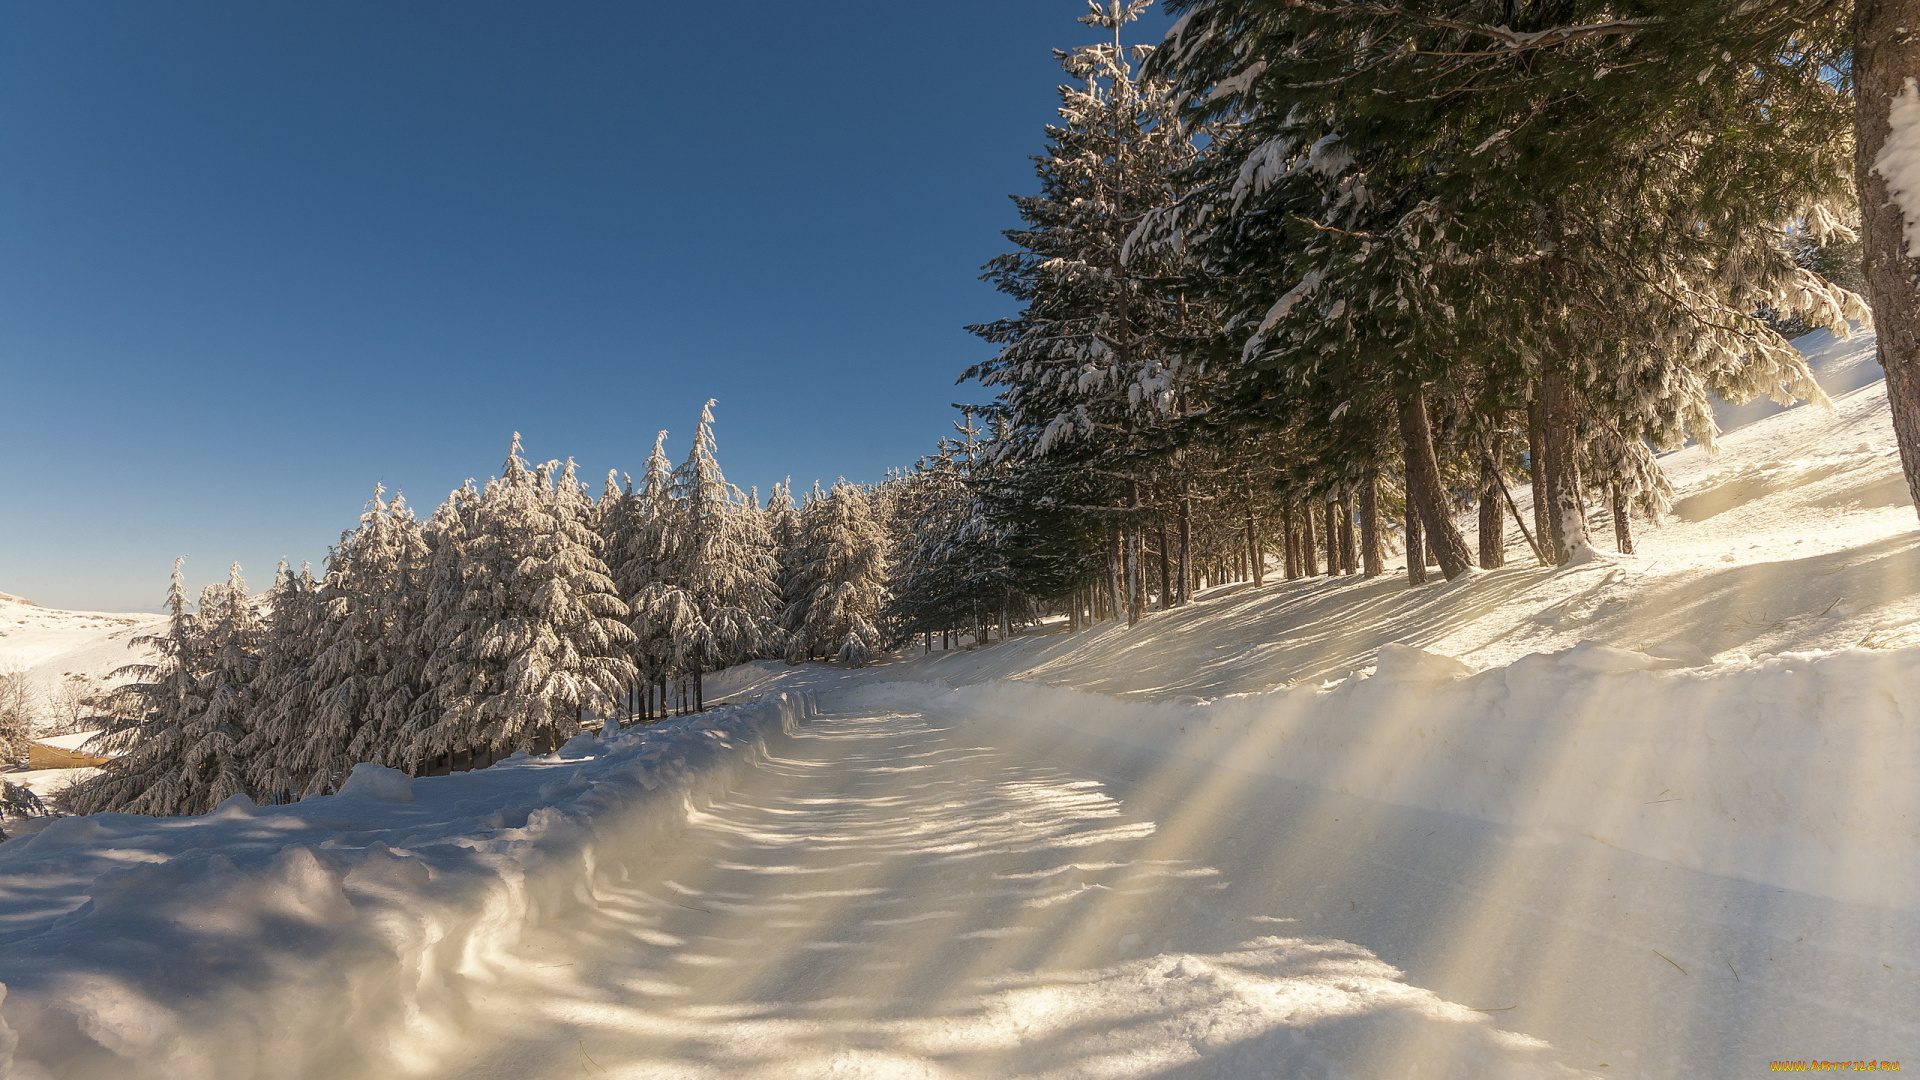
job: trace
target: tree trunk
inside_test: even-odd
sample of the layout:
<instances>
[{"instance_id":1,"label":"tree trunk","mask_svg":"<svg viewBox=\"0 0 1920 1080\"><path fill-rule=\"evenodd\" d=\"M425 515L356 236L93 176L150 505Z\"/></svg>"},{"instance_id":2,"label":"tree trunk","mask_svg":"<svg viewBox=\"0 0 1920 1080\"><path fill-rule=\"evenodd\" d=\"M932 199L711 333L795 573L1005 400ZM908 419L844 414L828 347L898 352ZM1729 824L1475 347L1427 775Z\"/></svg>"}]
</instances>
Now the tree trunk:
<instances>
[{"instance_id":1,"label":"tree trunk","mask_svg":"<svg viewBox=\"0 0 1920 1080\"><path fill-rule=\"evenodd\" d=\"M1311 502L1303 502L1302 507L1301 537L1300 542L1304 577L1316 577L1319 572L1317 561L1317 544L1313 508Z\"/></svg>"},{"instance_id":2,"label":"tree trunk","mask_svg":"<svg viewBox=\"0 0 1920 1080\"><path fill-rule=\"evenodd\" d=\"M1410 496L1406 504L1405 540L1407 569L1410 586L1424 584L1427 580L1425 548L1423 540L1424 531L1418 509ZM1408 453L1408 469L1411 473L1411 454Z\"/></svg>"},{"instance_id":3,"label":"tree trunk","mask_svg":"<svg viewBox=\"0 0 1920 1080\"><path fill-rule=\"evenodd\" d=\"M1245 517L1246 537L1250 563L1256 588L1264 585L1264 559L1261 550L1255 514L1250 508Z\"/></svg>"},{"instance_id":4,"label":"tree trunk","mask_svg":"<svg viewBox=\"0 0 1920 1080\"><path fill-rule=\"evenodd\" d=\"M1175 601L1172 588L1170 558L1168 544L1168 536L1164 516L1156 514L1156 536L1158 545L1160 588L1160 609L1164 611L1170 609Z\"/></svg>"},{"instance_id":5,"label":"tree trunk","mask_svg":"<svg viewBox=\"0 0 1920 1080\"><path fill-rule=\"evenodd\" d=\"M1341 572L1338 524L1336 514L1336 500L1330 494L1324 501L1323 509L1324 541L1326 559L1327 573L1330 578L1338 576Z\"/></svg>"},{"instance_id":6,"label":"tree trunk","mask_svg":"<svg viewBox=\"0 0 1920 1080\"><path fill-rule=\"evenodd\" d=\"M1482 480L1478 511L1478 541L1480 565L1483 569L1496 569L1504 566L1504 551L1505 547L1503 493L1496 463L1501 451L1500 436L1494 435L1492 451L1482 459Z\"/></svg>"},{"instance_id":7,"label":"tree trunk","mask_svg":"<svg viewBox=\"0 0 1920 1080\"><path fill-rule=\"evenodd\" d=\"M1534 525L1534 534L1538 539L1540 551L1546 559L1551 560L1555 551L1550 506L1547 496L1544 405L1538 384L1527 408L1529 467Z\"/></svg>"},{"instance_id":8,"label":"tree trunk","mask_svg":"<svg viewBox=\"0 0 1920 1080\"><path fill-rule=\"evenodd\" d=\"M1121 532L1118 527L1109 527L1107 559L1109 584L1110 616L1117 620L1126 609L1124 593L1124 558L1121 551L1122 545Z\"/></svg>"},{"instance_id":9,"label":"tree trunk","mask_svg":"<svg viewBox=\"0 0 1920 1080\"><path fill-rule=\"evenodd\" d=\"M1144 578L1140 531L1136 525L1125 530L1125 547L1127 599L1127 614L1129 626L1136 625L1144 614Z\"/></svg>"},{"instance_id":10,"label":"tree trunk","mask_svg":"<svg viewBox=\"0 0 1920 1080\"><path fill-rule=\"evenodd\" d=\"M1624 490L1618 482L1610 484L1611 503L1617 549L1622 554L1634 554L1634 548L1631 532L1629 509L1629 501Z\"/></svg>"},{"instance_id":11,"label":"tree trunk","mask_svg":"<svg viewBox=\"0 0 1920 1080\"><path fill-rule=\"evenodd\" d=\"M1446 504L1445 490L1437 462L1423 390L1416 388L1406 395L1400 410L1400 428L1407 455L1409 498L1416 505L1443 574L1450 580L1465 572L1470 567L1470 557L1464 539L1454 525Z\"/></svg>"},{"instance_id":12,"label":"tree trunk","mask_svg":"<svg viewBox=\"0 0 1920 1080\"><path fill-rule=\"evenodd\" d=\"M1287 581L1297 580L1300 575L1300 562L1298 553L1297 530L1294 513L1291 504L1284 504L1281 510L1281 518L1283 545L1284 576Z\"/></svg>"},{"instance_id":13,"label":"tree trunk","mask_svg":"<svg viewBox=\"0 0 1920 1080\"><path fill-rule=\"evenodd\" d=\"M1357 540L1353 526L1353 516L1351 506L1344 498L1338 503L1343 573L1350 576L1355 574L1359 571Z\"/></svg>"},{"instance_id":14,"label":"tree trunk","mask_svg":"<svg viewBox=\"0 0 1920 1080\"><path fill-rule=\"evenodd\" d=\"M1552 553L1557 565L1564 565L1577 552L1590 547L1586 518L1579 491L1578 456L1578 406L1576 392L1565 373L1549 372L1542 379L1545 419L1546 479L1550 504L1549 519L1554 532L1555 544Z\"/></svg>"},{"instance_id":15,"label":"tree trunk","mask_svg":"<svg viewBox=\"0 0 1920 1080\"><path fill-rule=\"evenodd\" d=\"M1192 600L1193 584L1191 500L1187 485L1183 482L1179 510L1179 552L1177 572L1178 602L1184 605Z\"/></svg>"},{"instance_id":16,"label":"tree trunk","mask_svg":"<svg viewBox=\"0 0 1920 1080\"><path fill-rule=\"evenodd\" d=\"M1359 491L1359 508L1362 564L1365 576L1369 578L1380 577L1384 572L1385 555L1378 502L1378 475L1370 473L1362 482Z\"/></svg>"},{"instance_id":17,"label":"tree trunk","mask_svg":"<svg viewBox=\"0 0 1920 1080\"><path fill-rule=\"evenodd\" d=\"M1920 511L1920 262L1906 245L1908 222L1901 203L1893 197L1886 179L1873 167L1891 133L1890 104L1920 79L1920 18L1920 0L1854 0L1852 77L1856 101L1856 182L1862 213L1865 272L1878 335L1878 358L1884 369L1892 419L1909 493ZM1901 198L1910 205L1920 193L1908 191Z\"/></svg>"}]
</instances>

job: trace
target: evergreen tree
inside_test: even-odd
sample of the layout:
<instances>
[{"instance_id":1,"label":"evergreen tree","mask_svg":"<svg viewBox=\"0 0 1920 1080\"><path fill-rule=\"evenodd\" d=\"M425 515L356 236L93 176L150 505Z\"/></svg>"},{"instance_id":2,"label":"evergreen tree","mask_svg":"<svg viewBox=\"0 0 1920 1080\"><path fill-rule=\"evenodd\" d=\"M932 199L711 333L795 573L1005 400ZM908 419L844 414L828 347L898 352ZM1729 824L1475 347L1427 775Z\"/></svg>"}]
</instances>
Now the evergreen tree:
<instances>
[{"instance_id":1,"label":"evergreen tree","mask_svg":"<svg viewBox=\"0 0 1920 1080\"><path fill-rule=\"evenodd\" d=\"M699 621L688 654L695 678L704 672L776 652L781 638L775 619L779 600L776 548L757 507L749 504L744 493L726 481L717 459L712 410L716 402L709 400L703 408L689 455L674 477L680 533L674 567L678 582L698 611Z\"/></svg>"},{"instance_id":2,"label":"evergreen tree","mask_svg":"<svg viewBox=\"0 0 1920 1080\"><path fill-rule=\"evenodd\" d=\"M257 711L242 749L250 770L249 782L262 802L292 802L308 793L307 778L294 760L313 727L315 689L312 669L328 635L327 617L319 596L320 587L306 567L294 575L282 561L267 596L268 609L256 682Z\"/></svg>"},{"instance_id":3,"label":"evergreen tree","mask_svg":"<svg viewBox=\"0 0 1920 1080\"><path fill-rule=\"evenodd\" d=\"M1632 473L1652 465L1646 446L1713 437L1708 396L1820 396L1800 356L1758 317L1768 305L1838 329L1861 312L1856 299L1797 265L1783 240L1797 223L1826 236L1848 212L1829 53L1801 48L1782 7L1731 14L1722 3L1631 5L1440 0L1388 7L1351 0L1307 6L1272 0L1175 0L1185 16L1153 63L1190 103L1189 121L1223 124L1196 179L1197 196L1156 222L1164 246L1188 245L1241 338L1233 396L1261 414L1310 419L1316 443L1340 434L1341 417L1397 415L1411 489L1449 577L1468 564L1447 506L1442 432L1475 407L1515 416L1531 401L1543 426L1545 497L1560 559L1586 547L1579 468L1593 439L1610 430ZM1335 461L1354 457L1333 438Z\"/></svg>"},{"instance_id":4,"label":"evergreen tree","mask_svg":"<svg viewBox=\"0 0 1920 1080\"><path fill-rule=\"evenodd\" d=\"M1061 87L1060 123L1047 127L1047 151L1036 159L1041 194L1014 199L1026 227L1006 233L1021 249L989 262L985 276L1024 305L1019 316L969 328L1000 348L994 357L964 373L999 389L994 415L1005 428L992 442L996 457L1018 463L1018 473L1002 493L1035 492L1022 517L1042 517L1041 492L1050 492L1104 518L1097 524L1110 538L1107 567L1120 606L1137 619L1147 591L1142 562L1142 531L1154 515L1143 503L1143 487L1165 462L1166 443L1149 435L1176 407L1180 356L1167 348L1191 313L1169 285L1177 276L1178 260L1163 249L1130 250L1126 240L1145 215L1178 199L1173 177L1195 155L1192 139L1177 119L1164 82L1138 79L1134 64L1151 50L1122 45L1122 30L1148 7L1150 0L1113 0L1080 20L1111 32L1111 41L1058 54L1075 84ZM1082 539L1071 529L1070 546Z\"/></svg>"},{"instance_id":5,"label":"evergreen tree","mask_svg":"<svg viewBox=\"0 0 1920 1080\"><path fill-rule=\"evenodd\" d=\"M881 625L888 602L886 551L887 542L874 517L868 494L861 488L842 480L827 494L816 493L801 511L800 601L789 607L785 617L790 630L788 660L795 661L825 655L851 667L862 666L884 647Z\"/></svg>"},{"instance_id":6,"label":"evergreen tree","mask_svg":"<svg viewBox=\"0 0 1920 1080\"><path fill-rule=\"evenodd\" d=\"M120 669L140 680L120 688L115 718L92 745L101 752L118 757L114 767L61 793L64 807L74 813L113 811L164 816L204 814L232 795L250 793L241 752L255 698L253 687L262 630L236 563L226 583L207 586L200 597L197 611L189 613L178 560L167 600L168 632L139 639L160 654L157 663Z\"/></svg>"},{"instance_id":7,"label":"evergreen tree","mask_svg":"<svg viewBox=\"0 0 1920 1080\"><path fill-rule=\"evenodd\" d=\"M432 600L422 634L435 645L425 667L430 702L412 751L432 769L439 758L482 751L491 756L514 750L548 750L579 730L588 711L611 711L635 674L628 656L634 637L623 621L629 613L598 555L598 538L581 518L586 499L569 468L556 483L553 462L534 471L522 457L516 433L502 474L475 496L470 485L452 498L440 533Z\"/></svg>"}]
</instances>

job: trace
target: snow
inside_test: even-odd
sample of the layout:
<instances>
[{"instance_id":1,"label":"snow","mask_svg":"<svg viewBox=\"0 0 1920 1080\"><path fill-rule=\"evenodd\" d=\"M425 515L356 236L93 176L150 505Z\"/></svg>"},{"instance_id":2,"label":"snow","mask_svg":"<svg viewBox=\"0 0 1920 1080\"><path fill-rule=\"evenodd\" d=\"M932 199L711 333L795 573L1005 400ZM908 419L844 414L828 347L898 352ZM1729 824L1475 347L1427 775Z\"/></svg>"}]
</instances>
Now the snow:
<instances>
[{"instance_id":1,"label":"snow","mask_svg":"<svg viewBox=\"0 0 1920 1080\"><path fill-rule=\"evenodd\" d=\"M1639 529L1640 554L1554 570L1520 564L1412 590L1396 578L1225 586L1135 627L1052 628L989 648L902 658L863 670L764 662L709 678L712 712L454 776L417 779L361 764L339 795L261 809L237 797L203 818L74 817L0 847L0 1076L836 1077L1749 1076L1772 1060L1916 1058L1920 1039L1920 544L1866 339L1803 341L1836 407L1788 409L1664 459L1681 497L1661 527Z\"/></svg>"},{"instance_id":2,"label":"snow","mask_svg":"<svg viewBox=\"0 0 1920 1080\"><path fill-rule=\"evenodd\" d=\"M148 651L133 644L133 639L153 631L163 621L163 616L141 613L74 612L47 608L20 598L0 593L0 672L24 671L35 694L44 705L64 678L74 674L104 684L111 683L114 670L149 659Z\"/></svg>"},{"instance_id":3,"label":"snow","mask_svg":"<svg viewBox=\"0 0 1920 1080\"><path fill-rule=\"evenodd\" d=\"M101 733L96 729L71 734L38 738L34 741L46 746L69 751L79 751L85 743Z\"/></svg>"},{"instance_id":4,"label":"snow","mask_svg":"<svg viewBox=\"0 0 1920 1080\"><path fill-rule=\"evenodd\" d=\"M1908 252L1911 257L1920 257L1920 84L1908 77L1900 94L1890 100L1888 121L1890 129L1872 167L1886 180L1890 197L1900 208L1905 221Z\"/></svg>"}]
</instances>

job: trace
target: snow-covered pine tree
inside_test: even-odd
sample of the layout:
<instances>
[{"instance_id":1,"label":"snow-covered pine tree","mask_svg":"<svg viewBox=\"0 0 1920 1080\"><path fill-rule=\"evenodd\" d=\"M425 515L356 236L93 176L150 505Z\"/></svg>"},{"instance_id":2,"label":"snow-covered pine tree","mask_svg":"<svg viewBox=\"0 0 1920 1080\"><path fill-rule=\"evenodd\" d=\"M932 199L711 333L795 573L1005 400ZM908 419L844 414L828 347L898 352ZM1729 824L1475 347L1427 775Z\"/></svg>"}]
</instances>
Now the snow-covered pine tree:
<instances>
[{"instance_id":1,"label":"snow-covered pine tree","mask_svg":"<svg viewBox=\"0 0 1920 1080\"><path fill-rule=\"evenodd\" d=\"M408 762L409 723L424 688L420 680L423 659L415 640L425 604L420 579L428 560L422 529L402 496L388 504L378 486L355 529L345 534L330 555L327 573L311 595L314 617L300 612L304 589L276 590L272 632L265 662L272 674L263 706L266 722L253 734L263 750L251 755L261 789L295 798L334 791L356 763L366 760L403 768ZM282 596L291 608L283 620Z\"/></svg>"},{"instance_id":2,"label":"snow-covered pine tree","mask_svg":"<svg viewBox=\"0 0 1920 1080\"><path fill-rule=\"evenodd\" d=\"M716 402L709 400L702 410L689 456L674 476L679 531L674 568L678 581L699 612L698 633L684 648L692 678L695 709L702 707L701 674L777 651L782 642L778 624L778 565L774 544L757 507L750 507L744 493L726 481L717 459L712 410Z\"/></svg>"},{"instance_id":3,"label":"snow-covered pine tree","mask_svg":"<svg viewBox=\"0 0 1920 1080\"><path fill-rule=\"evenodd\" d=\"M1713 438L1705 393L1818 396L1799 356L1756 318L1762 308L1791 309L1824 326L1861 313L1852 299L1796 265L1782 238L1794 224L1833 233L1847 210L1831 52L1802 43L1796 15L1775 4L1733 11L1711 0L1630 4L1444 0L1397 7L1352 0L1305 5L1263 0L1174 0L1184 17L1150 67L1173 80L1195 123L1220 121L1199 195L1167 215L1172 244L1190 243L1244 341L1239 368L1267 411L1314 417L1377 413L1368 388L1394 391L1422 511L1450 576L1467 561L1455 547L1435 480L1446 470L1417 442L1451 422L1440 407L1475 401L1508 416L1541 402L1548 504L1569 531L1554 544L1562 558L1585 547L1577 463L1599 420L1621 431L1627 445ZM1492 375L1492 394L1474 383Z\"/></svg>"},{"instance_id":4,"label":"snow-covered pine tree","mask_svg":"<svg viewBox=\"0 0 1920 1080\"><path fill-rule=\"evenodd\" d=\"M1138 618L1148 594L1143 547L1145 530L1160 517L1146 501L1157 471L1169 467L1171 444L1155 432L1175 411L1180 353L1169 348L1193 312L1171 285L1180 265L1172 252L1157 248L1130 250L1125 241L1145 215L1179 198L1172 178L1196 153L1189 133L1179 122L1163 82L1139 79L1134 65L1152 50L1122 45L1122 30L1145 10L1150 0L1089 1L1092 13L1081 20L1109 32L1112 40L1058 54L1074 84L1061 87L1060 123L1048 126L1046 151L1036 159L1041 194L1014 199L1026 226L1006 234L1020 249L989 262L985 277L1024 305L1019 316L969 328L1000 348L994 357L964 375L999 389L993 415L1006 431L991 442L996 455L1018 466L1001 489L1006 496L1032 495L1019 518L1053 517L1052 527L1030 533L1031 539L1060 541L1053 560L1101 566L1116 596L1112 608ZM1064 519L1041 509L1042 501L1077 508ZM1089 561L1087 548L1105 555Z\"/></svg>"},{"instance_id":5,"label":"snow-covered pine tree","mask_svg":"<svg viewBox=\"0 0 1920 1080\"><path fill-rule=\"evenodd\" d=\"M314 580L308 567L295 574L282 561L267 596L267 610L255 683L255 710L241 751L249 769L249 782L261 803L282 803L296 800L305 794L305 779L294 766L294 757L311 730L314 712L313 665L328 635L325 610L319 599L320 584Z\"/></svg>"},{"instance_id":6,"label":"snow-covered pine tree","mask_svg":"<svg viewBox=\"0 0 1920 1080\"><path fill-rule=\"evenodd\" d=\"M786 583L790 577L798 549L800 534L798 509L792 498L790 477L775 483L763 513L768 534L774 549L777 564L776 583L780 590L782 611L787 601Z\"/></svg>"},{"instance_id":7,"label":"snow-covered pine tree","mask_svg":"<svg viewBox=\"0 0 1920 1080\"><path fill-rule=\"evenodd\" d=\"M623 621L629 613L598 555L598 538L580 518L585 498L569 468L556 483L553 462L536 471L523 459L517 432L502 473L474 497L470 486L452 498L442 523L432 602L423 632L435 645L424 671L431 690L413 751L427 772L453 767L455 755L551 750L579 730L588 711L611 712L635 675L629 656L634 637Z\"/></svg>"},{"instance_id":8,"label":"snow-covered pine tree","mask_svg":"<svg viewBox=\"0 0 1920 1080\"><path fill-rule=\"evenodd\" d=\"M673 467L664 450L667 431L656 436L618 551L613 555L617 585L630 607L630 626L635 636L633 653L643 691L642 715L651 718L663 717L672 706L670 684L688 668L690 643L706 639L706 631L697 605L681 584L682 509L676 496Z\"/></svg>"},{"instance_id":9,"label":"snow-covered pine tree","mask_svg":"<svg viewBox=\"0 0 1920 1080\"><path fill-rule=\"evenodd\" d=\"M791 629L787 657L792 662L816 656L827 656L849 666L862 666L884 647L882 626L888 602L886 551L889 543L875 519L866 491L841 479L828 494L815 493L802 510L799 584L803 600L787 609L786 622Z\"/></svg>"},{"instance_id":10,"label":"snow-covered pine tree","mask_svg":"<svg viewBox=\"0 0 1920 1080\"><path fill-rule=\"evenodd\" d=\"M171 816L207 813L228 797L249 792L241 748L254 705L252 683L261 642L261 625L235 563L227 583L210 585L201 594L197 612L189 613L178 560L167 600L168 632L141 639L160 655L155 665L131 665L120 670L139 679L118 690L117 717L91 745L117 757L114 768L66 789L60 801L73 813L121 812Z\"/></svg>"}]
</instances>

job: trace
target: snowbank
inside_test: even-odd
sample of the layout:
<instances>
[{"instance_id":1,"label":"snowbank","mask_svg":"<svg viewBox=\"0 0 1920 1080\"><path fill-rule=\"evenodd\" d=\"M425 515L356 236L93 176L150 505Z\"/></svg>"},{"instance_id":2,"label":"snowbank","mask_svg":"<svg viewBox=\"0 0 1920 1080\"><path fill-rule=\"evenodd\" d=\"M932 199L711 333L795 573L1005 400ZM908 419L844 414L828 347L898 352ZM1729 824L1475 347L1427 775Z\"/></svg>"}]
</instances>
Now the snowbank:
<instances>
[{"instance_id":1,"label":"snowbank","mask_svg":"<svg viewBox=\"0 0 1920 1080\"><path fill-rule=\"evenodd\" d=\"M1592 840L1694 870L1887 908L1920 908L1920 650L1852 650L1826 655L1739 656L1697 669L1644 653L1585 644L1475 674L1455 660L1397 645L1381 650L1377 670L1322 687L1297 687L1203 701L1130 701L1018 680L949 688L889 682L863 692L903 705L956 711L1006 730L1003 738L1092 736L1379 801L1538 830L1547 838Z\"/></svg>"},{"instance_id":2,"label":"snowbank","mask_svg":"<svg viewBox=\"0 0 1920 1080\"><path fill-rule=\"evenodd\" d=\"M263 809L238 796L207 816L179 820L108 814L66 819L0 850L0 1077L229 1077L405 1074L431 1064L421 1057L457 1043L466 1011L491 979L492 966L531 924L562 922L636 869L630 864L670 845L694 809L765 755L766 744L812 713L809 697L781 693L760 702L599 740L583 735L550 757L517 757L485 771L417 780L370 764L359 766L341 794Z\"/></svg>"}]
</instances>

